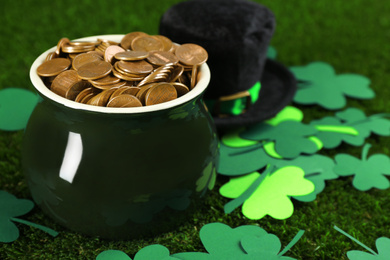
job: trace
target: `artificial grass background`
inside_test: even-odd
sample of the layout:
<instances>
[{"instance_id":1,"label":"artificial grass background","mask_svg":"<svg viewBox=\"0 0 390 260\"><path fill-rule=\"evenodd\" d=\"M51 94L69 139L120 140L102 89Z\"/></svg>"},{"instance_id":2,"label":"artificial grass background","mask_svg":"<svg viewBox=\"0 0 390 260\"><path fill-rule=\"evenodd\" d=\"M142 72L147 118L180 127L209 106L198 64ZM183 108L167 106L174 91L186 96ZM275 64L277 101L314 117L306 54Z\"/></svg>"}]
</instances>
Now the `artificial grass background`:
<instances>
[{"instance_id":1,"label":"artificial grass background","mask_svg":"<svg viewBox=\"0 0 390 260\"><path fill-rule=\"evenodd\" d=\"M60 232L56 239L39 230L18 224L21 233L20 238L11 244L0 244L0 259L95 259L100 252L109 249L121 250L132 256L143 247L156 243L166 246L172 253L204 250L199 238L199 230L205 224L218 221L234 227L247 224L258 224L268 232L276 234L285 247L300 228L306 230L304 236L286 255L300 259L346 259L346 252L351 249L364 250L333 229L334 223L375 250L375 240L382 236L390 237L390 190L372 190L365 192L354 190L349 177L327 182L327 186L314 202L306 203L294 202L296 209L292 217L282 221L266 217L257 221L247 220L238 209L227 216L223 211L223 206L228 200L218 194L218 188L228 180L219 175L216 188L206 196L204 206L180 229L153 238L128 241L108 241L97 238L91 238L68 231L47 218L37 206L25 219L48 226ZM272 0L257 1L272 9L276 17L277 28L271 44L278 50L278 60L289 66L305 65L313 61L323 61L333 65L337 73L354 73L361 74L371 79L371 87L377 94L377 98L366 101L349 101L347 106L362 108L368 115L390 111L388 103L390 75L390 1L370 1L306 0L294 1ZM144 31L151 34L158 33L159 18L170 6L180 0L108 1L101 0L53 1L2 0L0 11L0 88L19 87L33 90L28 75L31 64L40 53L55 45L62 36L71 39L100 34L123 34L133 31ZM21 170L21 151L23 131L11 132L0 131L0 188L20 198L31 198ZM369 154L380 153L390 155L390 137L373 137L365 140L373 145ZM314 107L303 107L305 122L333 113ZM361 148L342 145L339 149L320 152L330 156L343 152L360 157Z\"/></svg>"}]
</instances>

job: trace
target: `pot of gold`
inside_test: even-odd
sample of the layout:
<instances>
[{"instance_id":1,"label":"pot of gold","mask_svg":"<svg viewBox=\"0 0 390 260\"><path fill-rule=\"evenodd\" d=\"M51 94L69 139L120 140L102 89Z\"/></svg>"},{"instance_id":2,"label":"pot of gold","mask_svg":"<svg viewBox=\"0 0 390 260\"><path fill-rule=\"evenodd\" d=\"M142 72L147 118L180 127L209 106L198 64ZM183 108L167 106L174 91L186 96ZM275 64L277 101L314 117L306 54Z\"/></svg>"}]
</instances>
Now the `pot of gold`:
<instances>
[{"instance_id":1,"label":"pot of gold","mask_svg":"<svg viewBox=\"0 0 390 260\"><path fill-rule=\"evenodd\" d=\"M84 234L112 239L127 239L169 230L188 218L201 198L214 184L218 159L218 141L214 124L203 102L203 96L210 79L210 72L206 63L207 53L202 47L194 44L176 45L166 37L137 32L124 35L105 35L88 37L75 40L61 39L56 46L42 53L34 62L30 71L30 77L33 85L40 96L40 101L31 116L25 131L22 159L24 172L33 198L46 214L65 227Z\"/></svg>"}]
</instances>

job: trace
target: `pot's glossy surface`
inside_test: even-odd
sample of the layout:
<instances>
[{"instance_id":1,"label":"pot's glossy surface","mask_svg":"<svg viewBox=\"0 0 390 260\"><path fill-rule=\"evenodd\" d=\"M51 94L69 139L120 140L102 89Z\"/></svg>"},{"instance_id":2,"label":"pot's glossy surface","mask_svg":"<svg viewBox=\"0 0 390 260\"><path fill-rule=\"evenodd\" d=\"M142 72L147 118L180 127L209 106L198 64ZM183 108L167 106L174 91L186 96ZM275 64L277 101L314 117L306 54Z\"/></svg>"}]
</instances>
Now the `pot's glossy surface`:
<instances>
[{"instance_id":1,"label":"pot's glossy surface","mask_svg":"<svg viewBox=\"0 0 390 260\"><path fill-rule=\"evenodd\" d=\"M210 77L207 65L203 64L201 70L199 82L194 89L182 97L161 106L155 105L145 111L128 108L118 108L106 110L82 104L78 107L73 101L59 99L46 91L44 84L32 76L32 82L42 98L32 114L25 132L22 157L24 171L34 200L47 214L61 224L75 231L90 235L114 239L127 239L162 232L173 228L183 220L188 219L195 208L197 202L214 184L218 159L218 140L213 122L203 102L202 96ZM113 36L95 36L101 38L113 39ZM35 72L33 63L31 75Z\"/></svg>"}]
</instances>

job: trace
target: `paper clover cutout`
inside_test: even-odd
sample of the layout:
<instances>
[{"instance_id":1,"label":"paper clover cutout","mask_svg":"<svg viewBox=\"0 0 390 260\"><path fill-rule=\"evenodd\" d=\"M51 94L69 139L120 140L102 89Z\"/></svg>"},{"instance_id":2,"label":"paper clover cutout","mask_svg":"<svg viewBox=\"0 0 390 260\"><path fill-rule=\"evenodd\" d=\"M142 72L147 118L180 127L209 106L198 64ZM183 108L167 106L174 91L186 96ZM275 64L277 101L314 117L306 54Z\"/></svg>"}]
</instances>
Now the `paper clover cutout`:
<instances>
[{"instance_id":1,"label":"paper clover cutout","mask_svg":"<svg viewBox=\"0 0 390 260\"><path fill-rule=\"evenodd\" d=\"M274 141L275 145L275 149L278 154L284 158L294 158L303 153L310 154L314 153L318 151L318 146L308 138L317 132L315 127L301 123L301 122L288 120L290 121L284 121L274 126L264 123L260 123L252 126L239 135L244 139L255 140Z\"/></svg>"},{"instance_id":2,"label":"paper clover cutout","mask_svg":"<svg viewBox=\"0 0 390 260\"><path fill-rule=\"evenodd\" d=\"M178 258L171 256L169 250L165 247L161 245L155 244L157 245L151 245L143 248L139 251L135 255L133 260L150 260L154 259L159 260L171 260L178 259ZM117 250L106 250L108 251L104 251L97 256L96 260L132 260L127 254L121 251Z\"/></svg>"},{"instance_id":3,"label":"paper clover cutout","mask_svg":"<svg viewBox=\"0 0 390 260\"><path fill-rule=\"evenodd\" d=\"M19 231L17 227L13 222L17 222L31 226L42 230L46 232L55 237L59 234L55 231L46 227L21 219L15 218L26 214L32 210L35 204L31 201L26 199L19 199L5 191L0 190L0 242L4 242L7 243L15 241L19 236Z\"/></svg>"},{"instance_id":4,"label":"paper clover cutout","mask_svg":"<svg viewBox=\"0 0 390 260\"><path fill-rule=\"evenodd\" d=\"M336 75L336 74L332 66L323 62L314 62L304 66L300 66L290 67L290 69L297 79L298 81L298 89L293 100L297 103L307 105L317 104L326 109L333 110L343 108L346 104L346 96L358 99L369 99L374 97L375 95L374 91L369 87L370 81L368 78L357 74L344 74Z\"/></svg>"},{"instance_id":5,"label":"paper clover cutout","mask_svg":"<svg viewBox=\"0 0 390 260\"><path fill-rule=\"evenodd\" d=\"M370 252L370 253L365 252L356 250L352 250L347 252L347 255L350 260L386 260L390 259L390 239L386 237L381 237L376 240L376 246L378 253L377 253L373 250L350 235L336 226L334 226L334 229L343 234Z\"/></svg>"},{"instance_id":6,"label":"paper clover cutout","mask_svg":"<svg viewBox=\"0 0 390 260\"><path fill-rule=\"evenodd\" d=\"M384 175L390 175L390 159L387 155L381 154L376 154L371 156L367 159L368 152L371 146L370 144L366 144L363 148L361 160L357 158L347 154L336 154L335 159L336 164L334 168L335 173L341 176L347 176L354 175L353 186L357 189L362 191L366 191L372 188L385 189L389 188L390 184L389 180Z\"/></svg>"},{"instance_id":7,"label":"paper clover cutout","mask_svg":"<svg viewBox=\"0 0 390 260\"><path fill-rule=\"evenodd\" d=\"M7 88L0 91L0 129L3 130L12 131L24 129L32 112L38 101L38 96L32 92L24 89L18 88Z\"/></svg>"},{"instance_id":8,"label":"paper clover cutout","mask_svg":"<svg viewBox=\"0 0 390 260\"><path fill-rule=\"evenodd\" d=\"M272 167L270 167L262 174L256 172L235 178L231 178L229 182L223 185L220 189L220 194L225 197L236 199L225 204L225 212L229 213L242 204L242 211L245 216L250 219L260 219L267 215L277 219L287 219L293 214L294 208L289 196L303 196L312 193L315 189L314 184L310 181L304 178L304 172L301 168L294 166L287 166L276 170L276 171L270 174Z\"/></svg>"},{"instance_id":9,"label":"paper clover cutout","mask_svg":"<svg viewBox=\"0 0 390 260\"><path fill-rule=\"evenodd\" d=\"M281 252L281 244L279 239L277 236L268 233L263 229L257 226L245 225L233 229L226 225L221 223L211 223L202 227L200 231L200 238L204 246L208 253L194 252L190 252L174 254L173 256L183 260L199 260L208 259L212 260L229 259L268 260L280 259L285 260L295 260L290 257L283 256L300 238L303 234L302 229L285 248Z\"/></svg>"},{"instance_id":10,"label":"paper clover cutout","mask_svg":"<svg viewBox=\"0 0 390 260\"><path fill-rule=\"evenodd\" d=\"M317 120L313 120L310 124L315 127L319 131L315 134L321 141L326 149L331 149L335 148L343 142L356 146L363 145L366 138L370 136L373 133L384 136L390 136L390 120L386 118L388 114L378 114L367 117L362 110L355 108L349 108L341 112L337 112L335 117L327 117Z\"/></svg>"}]
</instances>

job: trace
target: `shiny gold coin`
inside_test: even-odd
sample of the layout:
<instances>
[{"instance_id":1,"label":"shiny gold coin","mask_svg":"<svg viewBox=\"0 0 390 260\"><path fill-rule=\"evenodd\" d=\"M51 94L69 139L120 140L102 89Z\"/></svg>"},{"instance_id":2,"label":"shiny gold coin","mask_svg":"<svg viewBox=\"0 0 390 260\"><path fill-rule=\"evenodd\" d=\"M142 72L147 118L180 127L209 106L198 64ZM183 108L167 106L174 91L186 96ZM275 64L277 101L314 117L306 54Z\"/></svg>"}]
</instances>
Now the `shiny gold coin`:
<instances>
[{"instance_id":1,"label":"shiny gold coin","mask_svg":"<svg viewBox=\"0 0 390 260\"><path fill-rule=\"evenodd\" d=\"M136 95L140 90L141 89L137 87L127 86L123 86L119 88L111 95L110 100L120 95L125 94L136 96Z\"/></svg>"},{"instance_id":2,"label":"shiny gold coin","mask_svg":"<svg viewBox=\"0 0 390 260\"><path fill-rule=\"evenodd\" d=\"M134 61L130 62L124 61L121 60L116 63L119 68L124 71L128 73L135 74L148 74L152 72L153 70L153 66L147 62L143 60L138 61Z\"/></svg>"},{"instance_id":3,"label":"shiny gold coin","mask_svg":"<svg viewBox=\"0 0 390 260\"><path fill-rule=\"evenodd\" d=\"M192 70L191 79L190 87L192 90L195 86L197 81L197 76L198 66L196 65L194 65Z\"/></svg>"},{"instance_id":4,"label":"shiny gold coin","mask_svg":"<svg viewBox=\"0 0 390 260\"><path fill-rule=\"evenodd\" d=\"M91 97L99 93L100 91L93 87L88 87L86 88L79 93L76 97L74 101L77 102L82 103L82 101L87 95L92 94L92 96Z\"/></svg>"},{"instance_id":5,"label":"shiny gold coin","mask_svg":"<svg viewBox=\"0 0 390 260\"><path fill-rule=\"evenodd\" d=\"M152 87L156 85L158 83L152 83L147 85L146 85L142 87L138 93L137 92L136 97L140 100L143 105L145 105L145 98L147 93L150 89Z\"/></svg>"},{"instance_id":6,"label":"shiny gold coin","mask_svg":"<svg viewBox=\"0 0 390 260\"><path fill-rule=\"evenodd\" d=\"M77 72L80 78L87 80L93 80L105 77L107 75L111 72L113 66L109 63L104 61L99 60L97 61L91 62L84 65L79 68Z\"/></svg>"},{"instance_id":7,"label":"shiny gold coin","mask_svg":"<svg viewBox=\"0 0 390 260\"><path fill-rule=\"evenodd\" d=\"M112 88L103 91L98 94L90 99L87 104L98 106L106 106L109 100L111 95L113 94L116 89L117 88Z\"/></svg>"},{"instance_id":8,"label":"shiny gold coin","mask_svg":"<svg viewBox=\"0 0 390 260\"><path fill-rule=\"evenodd\" d=\"M173 45L174 45L170 39L162 35L154 35L152 36L158 39L158 40L162 42L164 47L163 50L164 51L168 51L172 52L174 48Z\"/></svg>"},{"instance_id":9,"label":"shiny gold coin","mask_svg":"<svg viewBox=\"0 0 390 260\"><path fill-rule=\"evenodd\" d=\"M99 44L99 41L71 41L67 44L74 46L95 46Z\"/></svg>"},{"instance_id":10,"label":"shiny gold coin","mask_svg":"<svg viewBox=\"0 0 390 260\"><path fill-rule=\"evenodd\" d=\"M55 52L50 52L46 57L45 61L47 61L57 58L59 58L59 55Z\"/></svg>"},{"instance_id":11,"label":"shiny gold coin","mask_svg":"<svg viewBox=\"0 0 390 260\"><path fill-rule=\"evenodd\" d=\"M184 70L185 69L181 66L175 66L172 71L171 73L168 81L170 82L174 82L178 80L181 75L183 74Z\"/></svg>"},{"instance_id":12,"label":"shiny gold coin","mask_svg":"<svg viewBox=\"0 0 390 260\"><path fill-rule=\"evenodd\" d=\"M123 80L128 81L139 81L143 79L145 77L140 77L129 75L126 72L122 71L118 68L117 69L117 64L115 64L113 69L112 71L113 75Z\"/></svg>"},{"instance_id":13,"label":"shiny gold coin","mask_svg":"<svg viewBox=\"0 0 390 260\"><path fill-rule=\"evenodd\" d=\"M92 93L87 94L84 98L83 96L83 99L79 102L85 104L86 104L90 101L89 100L93 98L96 94Z\"/></svg>"},{"instance_id":14,"label":"shiny gold coin","mask_svg":"<svg viewBox=\"0 0 390 260\"><path fill-rule=\"evenodd\" d=\"M177 82L174 82L170 84L175 87L177 94L178 97L180 97L184 95L189 92L189 88L185 85L181 83Z\"/></svg>"},{"instance_id":15,"label":"shiny gold coin","mask_svg":"<svg viewBox=\"0 0 390 260\"><path fill-rule=\"evenodd\" d=\"M58 56L59 55L61 54L62 46L69 43L71 41L67 38L61 38L57 44L57 46L55 52Z\"/></svg>"},{"instance_id":16,"label":"shiny gold coin","mask_svg":"<svg viewBox=\"0 0 390 260\"><path fill-rule=\"evenodd\" d=\"M73 69L77 70L84 65L88 63L96 61L100 61L102 60L101 56L91 53L82 53L75 56L72 62L72 65Z\"/></svg>"},{"instance_id":17,"label":"shiny gold coin","mask_svg":"<svg viewBox=\"0 0 390 260\"><path fill-rule=\"evenodd\" d=\"M155 51L162 51L164 50L164 46L162 42L156 38L155 38L151 36L139 36L133 40L131 46L132 50L137 51L148 51L146 52Z\"/></svg>"},{"instance_id":18,"label":"shiny gold coin","mask_svg":"<svg viewBox=\"0 0 390 260\"><path fill-rule=\"evenodd\" d=\"M166 51L151 51L153 52L149 52L149 55L147 59L148 62L156 66L162 66L168 64L177 64L179 60L178 59L173 53Z\"/></svg>"},{"instance_id":19,"label":"shiny gold coin","mask_svg":"<svg viewBox=\"0 0 390 260\"><path fill-rule=\"evenodd\" d=\"M151 83L162 82L167 82L169 77L173 70L174 69L174 65L172 64L168 64L158 68L148 75L142 80L139 82L137 86L140 87Z\"/></svg>"},{"instance_id":20,"label":"shiny gold coin","mask_svg":"<svg viewBox=\"0 0 390 260\"><path fill-rule=\"evenodd\" d=\"M118 78L110 74L108 74L108 75L102 78L101 78L94 80L90 80L91 83L95 85L111 85L120 82L120 78Z\"/></svg>"},{"instance_id":21,"label":"shiny gold coin","mask_svg":"<svg viewBox=\"0 0 390 260\"><path fill-rule=\"evenodd\" d=\"M196 65L200 65L206 62L208 58L208 54L206 50L202 47L196 44L188 43L189 44L185 44L178 46L175 53L179 60L184 64L193 66Z\"/></svg>"},{"instance_id":22,"label":"shiny gold coin","mask_svg":"<svg viewBox=\"0 0 390 260\"><path fill-rule=\"evenodd\" d=\"M120 82L112 84L106 85L101 85L93 84L92 82L92 85L96 88L103 90L114 88L118 88L126 85L126 81L120 81Z\"/></svg>"},{"instance_id":23,"label":"shiny gold coin","mask_svg":"<svg viewBox=\"0 0 390 260\"><path fill-rule=\"evenodd\" d=\"M66 94L71 87L75 84L81 81L81 80L78 76L77 72L74 70L67 70L62 72L53 80L53 81L50 88L53 92L63 97L66 97Z\"/></svg>"},{"instance_id":24,"label":"shiny gold coin","mask_svg":"<svg viewBox=\"0 0 390 260\"><path fill-rule=\"evenodd\" d=\"M129 61L142 60L148 57L149 56L149 52L141 51L126 51L124 52L120 52L115 54L115 59L120 60Z\"/></svg>"},{"instance_id":25,"label":"shiny gold coin","mask_svg":"<svg viewBox=\"0 0 390 260\"><path fill-rule=\"evenodd\" d=\"M87 88L91 87L91 83L90 83L87 81L83 80L76 83L71 86L70 87L67 91L65 95L65 98L72 100L75 100L79 93L83 90Z\"/></svg>"},{"instance_id":26,"label":"shiny gold coin","mask_svg":"<svg viewBox=\"0 0 390 260\"><path fill-rule=\"evenodd\" d=\"M89 51L93 51L95 48L95 46L84 46L80 45L80 46L71 45L69 43L62 45L62 49L61 47L62 52L67 53L80 53Z\"/></svg>"},{"instance_id":27,"label":"shiny gold coin","mask_svg":"<svg viewBox=\"0 0 390 260\"><path fill-rule=\"evenodd\" d=\"M71 61L65 58L57 58L55 59L49 60L42 63L37 69L37 74L40 76L44 77L48 77L57 75L66 70L70 67Z\"/></svg>"},{"instance_id":28,"label":"shiny gold coin","mask_svg":"<svg viewBox=\"0 0 390 260\"><path fill-rule=\"evenodd\" d=\"M150 106L148 105L153 105L162 103L167 102L173 100L177 98L177 93L175 87L168 83L160 83L150 88L145 97L145 105Z\"/></svg>"},{"instance_id":29,"label":"shiny gold coin","mask_svg":"<svg viewBox=\"0 0 390 260\"><path fill-rule=\"evenodd\" d=\"M122 48L116 45L111 45L107 47L104 53L104 60L107 62L112 63L113 59L116 53L122 52L126 51Z\"/></svg>"},{"instance_id":30,"label":"shiny gold coin","mask_svg":"<svg viewBox=\"0 0 390 260\"><path fill-rule=\"evenodd\" d=\"M131 49L131 45L134 39L140 36L145 36L149 35L143 32L132 32L127 34L126 34L122 39L120 43L121 47L125 49L125 50L130 49Z\"/></svg>"},{"instance_id":31,"label":"shiny gold coin","mask_svg":"<svg viewBox=\"0 0 390 260\"><path fill-rule=\"evenodd\" d=\"M107 107L141 107L142 105L142 104L139 99L132 95L127 94L123 94L113 98L108 102Z\"/></svg>"}]
</instances>

